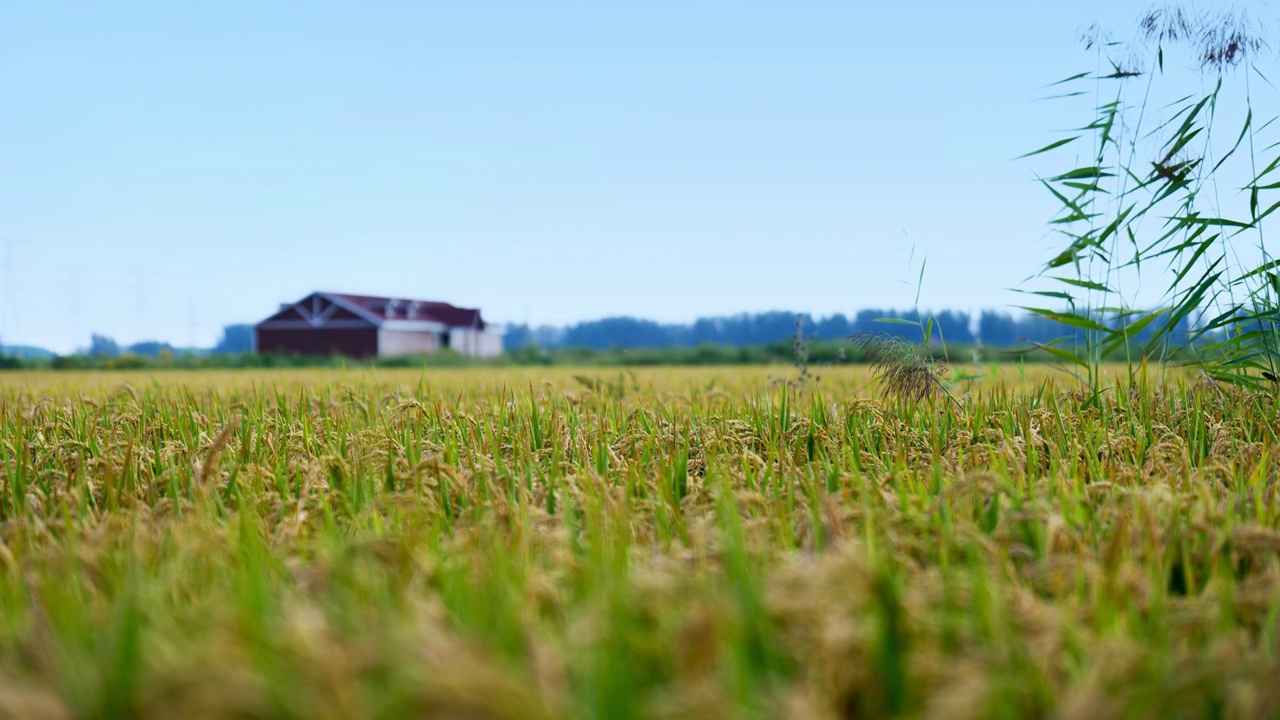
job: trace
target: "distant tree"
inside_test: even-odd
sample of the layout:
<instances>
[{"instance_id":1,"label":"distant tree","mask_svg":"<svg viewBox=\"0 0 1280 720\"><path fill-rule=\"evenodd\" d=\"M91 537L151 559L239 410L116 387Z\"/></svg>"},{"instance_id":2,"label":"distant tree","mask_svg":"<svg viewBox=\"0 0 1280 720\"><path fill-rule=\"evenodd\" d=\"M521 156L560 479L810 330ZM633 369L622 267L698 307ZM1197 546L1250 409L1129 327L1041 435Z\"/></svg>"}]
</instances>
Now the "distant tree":
<instances>
[{"instance_id":1,"label":"distant tree","mask_svg":"<svg viewBox=\"0 0 1280 720\"><path fill-rule=\"evenodd\" d=\"M248 353L253 350L253 326L249 324L233 324L224 327L222 337L212 351L216 354L236 355Z\"/></svg>"},{"instance_id":2,"label":"distant tree","mask_svg":"<svg viewBox=\"0 0 1280 720\"><path fill-rule=\"evenodd\" d=\"M947 343L960 344L972 343L975 339L971 327L971 317L968 312L945 310L931 315L934 319L937 332L941 333L941 339Z\"/></svg>"},{"instance_id":3,"label":"distant tree","mask_svg":"<svg viewBox=\"0 0 1280 720\"><path fill-rule=\"evenodd\" d=\"M849 320L845 315L839 313L816 321L813 326L813 333L821 339L828 340L845 338L853 333L852 326Z\"/></svg>"},{"instance_id":4,"label":"distant tree","mask_svg":"<svg viewBox=\"0 0 1280 720\"><path fill-rule=\"evenodd\" d=\"M150 341L144 341L133 344L125 348L125 352L135 355L155 358L160 356L166 352L171 355L175 352L173 347L167 343L152 340Z\"/></svg>"},{"instance_id":5,"label":"distant tree","mask_svg":"<svg viewBox=\"0 0 1280 720\"><path fill-rule=\"evenodd\" d=\"M1011 346L1019 342L1018 330L1012 316L1007 313L1002 313L992 310L983 310L979 317L978 326L978 337L985 345L1000 347L1006 347Z\"/></svg>"},{"instance_id":6,"label":"distant tree","mask_svg":"<svg viewBox=\"0 0 1280 720\"><path fill-rule=\"evenodd\" d=\"M536 340L533 330L526 324L520 324L518 325L508 325L503 338L503 344L504 350L511 351L515 351L536 345Z\"/></svg>"},{"instance_id":7,"label":"distant tree","mask_svg":"<svg viewBox=\"0 0 1280 720\"><path fill-rule=\"evenodd\" d=\"M916 314L912 311L901 311L874 309L860 310L856 315L851 329L852 333L859 333L871 331L877 331L893 337L900 337L917 342L921 340L922 330L918 325L914 325L918 320ZM907 324L884 322L884 320L904 320L912 324Z\"/></svg>"},{"instance_id":8,"label":"distant tree","mask_svg":"<svg viewBox=\"0 0 1280 720\"><path fill-rule=\"evenodd\" d=\"M96 357L115 357L120 355L120 345L113 339L106 336L94 333L91 337L88 355Z\"/></svg>"},{"instance_id":9,"label":"distant tree","mask_svg":"<svg viewBox=\"0 0 1280 720\"><path fill-rule=\"evenodd\" d=\"M655 322L628 317L611 317L595 321L579 323L567 329L561 344L565 346L604 349L615 347L626 348L653 347L663 347L673 344L671 336L663 326Z\"/></svg>"},{"instance_id":10,"label":"distant tree","mask_svg":"<svg viewBox=\"0 0 1280 720\"><path fill-rule=\"evenodd\" d=\"M1062 338L1076 334L1072 329L1053 320L1033 315L1027 315L1017 320L1018 335L1016 342L1021 345L1030 342L1046 344Z\"/></svg>"},{"instance_id":11,"label":"distant tree","mask_svg":"<svg viewBox=\"0 0 1280 720\"><path fill-rule=\"evenodd\" d=\"M552 326L542 325L533 329L535 344L539 347L545 348L557 346L561 344L565 333L565 329Z\"/></svg>"},{"instance_id":12,"label":"distant tree","mask_svg":"<svg viewBox=\"0 0 1280 720\"><path fill-rule=\"evenodd\" d=\"M723 319L698 318L690 329L690 341L693 345L716 344L723 344L721 337L722 327L724 323Z\"/></svg>"}]
</instances>

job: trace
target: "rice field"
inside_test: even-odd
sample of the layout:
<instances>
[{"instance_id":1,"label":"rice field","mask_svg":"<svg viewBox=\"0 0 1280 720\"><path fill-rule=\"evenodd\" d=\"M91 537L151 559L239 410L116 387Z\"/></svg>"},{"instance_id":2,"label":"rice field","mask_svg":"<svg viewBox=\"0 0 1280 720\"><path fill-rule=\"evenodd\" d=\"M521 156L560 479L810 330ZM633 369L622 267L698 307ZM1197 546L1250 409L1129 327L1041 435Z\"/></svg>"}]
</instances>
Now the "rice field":
<instances>
[{"instance_id":1,"label":"rice field","mask_svg":"<svg viewBox=\"0 0 1280 720\"><path fill-rule=\"evenodd\" d=\"M959 401L907 404L882 397L866 369L822 368L819 381L789 385L793 368L607 370L272 371L188 373L19 373L0 375L0 718L227 717L254 718L1260 718L1280 716L1280 546L1275 397L1221 386L1189 374L1151 371L1134 387L1119 383L1096 404L1053 370L1004 366L952 388Z\"/></svg>"}]
</instances>

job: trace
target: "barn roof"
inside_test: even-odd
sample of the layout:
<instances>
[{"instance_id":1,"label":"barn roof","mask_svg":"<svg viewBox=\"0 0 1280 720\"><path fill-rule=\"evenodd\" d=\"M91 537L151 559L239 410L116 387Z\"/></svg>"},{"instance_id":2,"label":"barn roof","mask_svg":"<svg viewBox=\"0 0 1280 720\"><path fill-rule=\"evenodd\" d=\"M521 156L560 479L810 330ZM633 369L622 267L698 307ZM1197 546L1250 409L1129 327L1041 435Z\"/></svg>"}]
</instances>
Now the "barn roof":
<instances>
[{"instance_id":1,"label":"barn roof","mask_svg":"<svg viewBox=\"0 0 1280 720\"><path fill-rule=\"evenodd\" d=\"M372 320L380 323L385 320L403 320L437 322L449 327L483 328L485 324L478 309L461 308L445 302L340 293L319 293L356 306L370 315Z\"/></svg>"},{"instance_id":2,"label":"barn roof","mask_svg":"<svg viewBox=\"0 0 1280 720\"><path fill-rule=\"evenodd\" d=\"M380 327L440 331L449 328L469 328L482 329L486 327L478 309L462 308L444 302L340 293L316 292L297 302L283 305L281 310L258 325L282 326L288 324L316 327L334 327L338 324L372 324Z\"/></svg>"}]
</instances>

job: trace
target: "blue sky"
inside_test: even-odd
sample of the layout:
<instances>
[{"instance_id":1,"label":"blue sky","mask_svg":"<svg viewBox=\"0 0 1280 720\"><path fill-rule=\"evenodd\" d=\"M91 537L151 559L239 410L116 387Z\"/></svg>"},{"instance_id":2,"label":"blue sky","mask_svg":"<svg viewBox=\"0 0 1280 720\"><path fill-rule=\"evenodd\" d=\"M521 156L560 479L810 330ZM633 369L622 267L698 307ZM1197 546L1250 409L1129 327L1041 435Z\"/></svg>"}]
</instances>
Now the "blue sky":
<instances>
[{"instance_id":1,"label":"blue sky","mask_svg":"<svg viewBox=\"0 0 1280 720\"><path fill-rule=\"evenodd\" d=\"M1130 23L1146 4L1024 1L902 2L636 0L413 2L128 2L46 0L0 4L0 302L0 334L7 341L71 351L96 330L125 341L147 338L209 345L227 323L258 320L279 304L318 289L438 299L482 308L488 320L558 324L619 313L679 322L706 315L785 308L819 314L911 305L919 259L927 256L922 305L974 309L1018 302L1007 290L1035 271L1053 246L1044 224L1056 208L1034 182L1035 166L1012 158L1047 142L1081 118L1037 100L1042 85L1093 65L1075 38L1089 22Z\"/></svg>"}]
</instances>

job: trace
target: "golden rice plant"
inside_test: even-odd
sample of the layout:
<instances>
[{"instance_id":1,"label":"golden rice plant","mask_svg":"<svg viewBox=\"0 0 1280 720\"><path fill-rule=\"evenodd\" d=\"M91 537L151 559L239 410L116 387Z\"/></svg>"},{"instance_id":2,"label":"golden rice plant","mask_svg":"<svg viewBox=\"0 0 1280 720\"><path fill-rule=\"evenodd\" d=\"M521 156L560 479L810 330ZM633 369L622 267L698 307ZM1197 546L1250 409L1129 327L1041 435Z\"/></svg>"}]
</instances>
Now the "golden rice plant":
<instances>
[{"instance_id":1,"label":"golden rice plant","mask_svg":"<svg viewBox=\"0 0 1280 720\"><path fill-rule=\"evenodd\" d=\"M295 371L189 374L19 374L0 377L0 717L498 718L1275 717L1280 711L1276 630L1280 620L1280 521L1274 396L1170 372L1096 395L1043 374L998 373L951 402L913 407L883 398L867 369L824 369L822 385L773 384L759 369L642 370L624 385L581 381L582 370Z\"/></svg>"}]
</instances>

